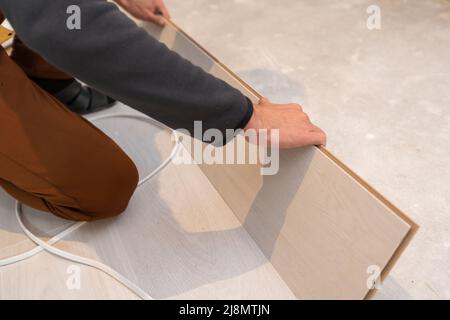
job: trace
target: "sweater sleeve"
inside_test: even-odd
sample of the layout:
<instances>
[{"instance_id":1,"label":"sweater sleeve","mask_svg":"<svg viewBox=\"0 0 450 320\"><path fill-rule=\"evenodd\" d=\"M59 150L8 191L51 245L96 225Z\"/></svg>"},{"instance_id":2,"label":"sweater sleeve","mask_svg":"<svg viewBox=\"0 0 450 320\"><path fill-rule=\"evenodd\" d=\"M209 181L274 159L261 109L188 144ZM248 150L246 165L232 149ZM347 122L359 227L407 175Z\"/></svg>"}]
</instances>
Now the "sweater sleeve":
<instances>
[{"instance_id":1,"label":"sweater sleeve","mask_svg":"<svg viewBox=\"0 0 450 320\"><path fill-rule=\"evenodd\" d=\"M236 129L244 127L251 117L253 110L252 103L238 91L223 81L212 76L183 58L149 35L119 10L115 4L102 0L0 0L0 9L12 25L24 43L50 63L95 88L161 122L175 129L187 129L192 135L194 131L194 121L202 121L202 131L212 128L220 130L227 141L232 137L226 134L226 129ZM80 7L81 29L70 30L66 24L68 16L67 8L72 5Z\"/></svg>"}]
</instances>

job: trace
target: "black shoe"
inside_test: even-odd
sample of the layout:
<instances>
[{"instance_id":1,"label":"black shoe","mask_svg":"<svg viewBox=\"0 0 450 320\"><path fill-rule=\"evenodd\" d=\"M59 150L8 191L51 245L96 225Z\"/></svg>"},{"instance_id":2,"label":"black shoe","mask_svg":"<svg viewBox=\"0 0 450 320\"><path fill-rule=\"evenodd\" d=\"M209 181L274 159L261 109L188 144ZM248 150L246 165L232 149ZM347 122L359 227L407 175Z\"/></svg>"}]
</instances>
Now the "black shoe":
<instances>
[{"instance_id":1,"label":"black shoe","mask_svg":"<svg viewBox=\"0 0 450 320\"><path fill-rule=\"evenodd\" d=\"M95 112L106 109L114 104L116 100L113 99L104 94L97 91L96 90L86 86L84 86L76 80L72 80L74 81L63 89L53 94L56 98L70 109L70 110L79 114L86 114Z\"/></svg>"},{"instance_id":2,"label":"black shoe","mask_svg":"<svg viewBox=\"0 0 450 320\"><path fill-rule=\"evenodd\" d=\"M44 90L51 94L72 111L81 114L86 114L106 109L114 104L115 100L89 87L83 85L75 79L52 79L30 78Z\"/></svg>"}]
</instances>

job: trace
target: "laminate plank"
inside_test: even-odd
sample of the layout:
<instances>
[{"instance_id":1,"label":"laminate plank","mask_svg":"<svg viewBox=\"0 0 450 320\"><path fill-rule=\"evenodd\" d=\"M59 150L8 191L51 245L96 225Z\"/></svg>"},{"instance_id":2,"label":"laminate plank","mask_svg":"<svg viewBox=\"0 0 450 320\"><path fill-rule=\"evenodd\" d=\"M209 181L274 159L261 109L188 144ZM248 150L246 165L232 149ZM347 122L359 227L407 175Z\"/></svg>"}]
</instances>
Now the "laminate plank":
<instances>
[{"instance_id":1,"label":"laminate plank","mask_svg":"<svg viewBox=\"0 0 450 320\"><path fill-rule=\"evenodd\" d=\"M369 266L378 266L384 276L407 244L417 227L414 223L335 158L325 148L307 147L302 149L281 151L280 172L274 176L260 176L260 165L201 165L200 167L274 266L298 298L341 298L362 299L370 294L367 284ZM185 58L238 89L256 103L260 95L239 78L174 24L169 22L163 29L143 23L137 22L148 32Z\"/></svg>"},{"instance_id":2,"label":"laminate plank","mask_svg":"<svg viewBox=\"0 0 450 320\"><path fill-rule=\"evenodd\" d=\"M55 299L138 299L133 293L119 283L113 280L108 276L97 270L86 266L75 264L45 252L43 252L27 260L23 261L17 264L0 268L0 300L21 299L38 299L40 300ZM79 268L80 280L80 287L68 287L67 282L72 274L74 265Z\"/></svg>"}]
</instances>

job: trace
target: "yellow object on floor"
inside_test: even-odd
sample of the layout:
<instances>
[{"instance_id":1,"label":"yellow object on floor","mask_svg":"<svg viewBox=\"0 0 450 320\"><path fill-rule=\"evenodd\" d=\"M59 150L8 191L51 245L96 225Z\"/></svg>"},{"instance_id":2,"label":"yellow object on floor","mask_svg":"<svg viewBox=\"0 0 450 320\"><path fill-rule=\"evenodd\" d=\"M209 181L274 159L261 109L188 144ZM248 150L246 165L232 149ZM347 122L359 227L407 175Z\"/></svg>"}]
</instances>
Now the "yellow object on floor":
<instances>
[{"instance_id":1,"label":"yellow object on floor","mask_svg":"<svg viewBox=\"0 0 450 320\"><path fill-rule=\"evenodd\" d=\"M14 36L14 32L13 31L6 28L0 25L0 44L2 44Z\"/></svg>"}]
</instances>

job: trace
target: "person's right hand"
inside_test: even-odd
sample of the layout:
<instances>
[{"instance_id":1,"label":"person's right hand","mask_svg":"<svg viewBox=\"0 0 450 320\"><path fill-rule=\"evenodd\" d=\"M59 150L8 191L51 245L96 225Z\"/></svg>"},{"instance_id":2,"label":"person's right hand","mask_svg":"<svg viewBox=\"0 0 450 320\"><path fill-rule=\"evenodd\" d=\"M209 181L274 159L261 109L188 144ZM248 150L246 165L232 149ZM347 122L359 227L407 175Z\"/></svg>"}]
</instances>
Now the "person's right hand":
<instances>
[{"instance_id":1,"label":"person's right hand","mask_svg":"<svg viewBox=\"0 0 450 320\"><path fill-rule=\"evenodd\" d=\"M298 104L273 104L267 98L262 98L258 105L254 106L254 112L250 120L243 130L254 129L268 129L268 141L270 144L270 129L279 129L279 148L294 148L309 145L326 145L326 135L322 129L312 124L307 114L303 112L302 107Z\"/></svg>"}]
</instances>

